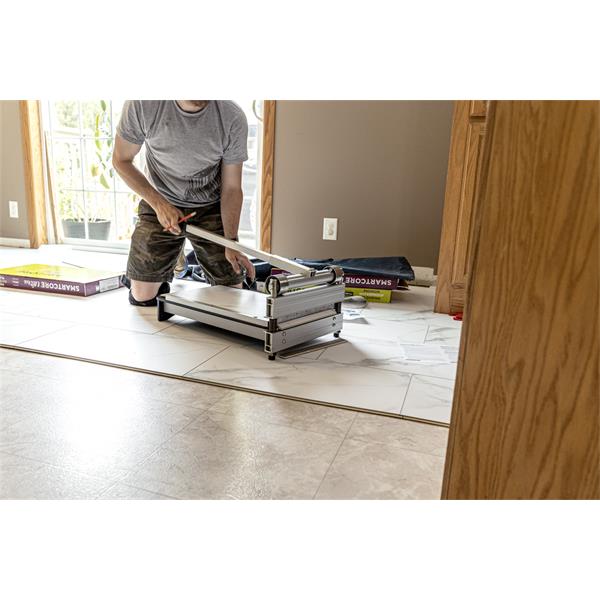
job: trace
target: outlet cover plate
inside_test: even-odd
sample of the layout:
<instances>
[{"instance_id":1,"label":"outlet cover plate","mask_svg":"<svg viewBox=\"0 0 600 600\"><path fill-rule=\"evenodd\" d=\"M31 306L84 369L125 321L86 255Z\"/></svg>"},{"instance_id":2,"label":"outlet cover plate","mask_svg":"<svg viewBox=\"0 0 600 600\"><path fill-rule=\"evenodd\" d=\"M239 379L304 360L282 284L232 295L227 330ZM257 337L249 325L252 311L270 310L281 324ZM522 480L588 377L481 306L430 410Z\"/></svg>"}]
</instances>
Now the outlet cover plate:
<instances>
[{"instance_id":1,"label":"outlet cover plate","mask_svg":"<svg viewBox=\"0 0 600 600\"><path fill-rule=\"evenodd\" d=\"M338 218L324 218L323 223L323 240L337 240Z\"/></svg>"},{"instance_id":2,"label":"outlet cover plate","mask_svg":"<svg viewBox=\"0 0 600 600\"><path fill-rule=\"evenodd\" d=\"M9 214L10 218L18 219L19 218L18 209L18 202L14 201L9 201Z\"/></svg>"}]
</instances>

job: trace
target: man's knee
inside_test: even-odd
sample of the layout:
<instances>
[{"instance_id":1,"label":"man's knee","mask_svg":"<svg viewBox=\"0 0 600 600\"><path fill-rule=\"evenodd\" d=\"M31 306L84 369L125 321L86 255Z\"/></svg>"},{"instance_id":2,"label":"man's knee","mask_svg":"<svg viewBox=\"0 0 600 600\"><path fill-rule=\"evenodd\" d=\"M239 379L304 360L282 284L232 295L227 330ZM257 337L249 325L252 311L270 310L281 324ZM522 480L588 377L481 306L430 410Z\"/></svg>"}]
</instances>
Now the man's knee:
<instances>
[{"instance_id":1,"label":"man's knee","mask_svg":"<svg viewBox=\"0 0 600 600\"><path fill-rule=\"evenodd\" d=\"M141 302L153 299L156 296L161 285L161 282L150 282L131 280L131 292L135 300Z\"/></svg>"}]
</instances>

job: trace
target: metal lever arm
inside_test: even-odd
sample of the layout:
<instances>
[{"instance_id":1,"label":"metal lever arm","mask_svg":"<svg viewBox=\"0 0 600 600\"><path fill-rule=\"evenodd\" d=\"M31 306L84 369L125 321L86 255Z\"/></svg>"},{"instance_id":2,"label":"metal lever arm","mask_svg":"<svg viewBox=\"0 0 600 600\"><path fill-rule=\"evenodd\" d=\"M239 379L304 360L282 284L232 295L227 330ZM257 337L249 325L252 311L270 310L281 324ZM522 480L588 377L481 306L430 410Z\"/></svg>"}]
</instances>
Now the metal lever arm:
<instances>
[{"instance_id":1,"label":"metal lever arm","mask_svg":"<svg viewBox=\"0 0 600 600\"><path fill-rule=\"evenodd\" d=\"M220 245L249 255L263 260L276 267L294 274L308 276L314 273L314 269L299 264L289 259L266 252L245 246L236 241L230 240L222 236L192 225L186 225L186 232L192 235L211 241Z\"/></svg>"}]
</instances>

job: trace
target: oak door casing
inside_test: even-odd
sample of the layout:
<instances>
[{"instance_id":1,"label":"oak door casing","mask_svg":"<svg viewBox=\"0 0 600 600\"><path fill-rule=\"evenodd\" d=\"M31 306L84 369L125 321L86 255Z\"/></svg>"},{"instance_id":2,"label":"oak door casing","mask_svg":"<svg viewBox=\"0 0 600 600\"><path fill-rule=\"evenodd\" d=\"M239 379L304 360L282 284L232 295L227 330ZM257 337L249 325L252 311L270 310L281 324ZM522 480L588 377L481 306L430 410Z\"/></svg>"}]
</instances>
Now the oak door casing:
<instances>
[{"instance_id":1,"label":"oak door casing","mask_svg":"<svg viewBox=\"0 0 600 600\"><path fill-rule=\"evenodd\" d=\"M464 299L471 253L472 221L472 210L479 179L482 150L486 129L487 101L471 101L456 101L454 111L445 198L441 241L438 265L435 311L446 313L458 312L464 310Z\"/></svg>"},{"instance_id":2,"label":"oak door casing","mask_svg":"<svg viewBox=\"0 0 600 600\"><path fill-rule=\"evenodd\" d=\"M259 247L262 251L271 252L272 234L273 187L274 159L275 131L275 121L276 101L272 100L265 100L263 106L263 130L262 153L261 186L260 234Z\"/></svg>"},{"instance_id":3,"label":"oak door casing","mask_svg":"<svg viewBox=\"0 0 600 600\"><path fill-rule=\"evenodd\" d=\"M462 333L442 497L448 499L600 499L600 240L600 102L518 102L491 102L480 189L475 206L473 258L467 292L468 303Z\"/></svg>"},{"instance_id":4,"label":"oak door casing","mask_svg":"<svg viewBox=\"0 0 600 600\"><path fill-rule=\"evenodd\" d=\"M45 183L43 167L44 157L43 149L40 102L36 100L19 100L24 163L25 188L27 193L29 228L29 239L31 248L36 248L48 242L46 220L45 191Z\"/></svg>"}]
</instances>

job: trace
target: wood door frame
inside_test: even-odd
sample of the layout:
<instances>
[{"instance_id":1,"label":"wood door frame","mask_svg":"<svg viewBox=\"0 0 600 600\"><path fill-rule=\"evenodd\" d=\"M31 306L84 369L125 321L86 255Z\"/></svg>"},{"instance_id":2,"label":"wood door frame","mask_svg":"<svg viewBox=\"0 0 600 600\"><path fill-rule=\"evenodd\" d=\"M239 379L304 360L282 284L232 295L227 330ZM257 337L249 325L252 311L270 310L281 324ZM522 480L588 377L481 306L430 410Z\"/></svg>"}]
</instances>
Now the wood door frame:
<instances>
[{"instance_id":1,"label":"wood door frame","mask_svg":"<svg viewBox=\"0 0 600 600\"><path fill-rule=\"evenodd\" d=\"M600 378L598 328L598 290L600 286L598 240L600 216L597 200L599 191L600 102L596 101L501 101L492 101L488 117L488 133L483 150L481 177L473 208L473 243L467 283L467 303L461 340L441 499L600 499L600 414L597 401Z\"/></svg>"},{"instance_id":2,"label":"wood door frame","mask_svg":"<svg viewBox=\"0 0 600 600\"><path fill-rule=\"evenodd\" d=\"M458 283L468 271L469 248L472 243L472 218L470 201L475 197L479 183L479 162L471 160L474 152L480 151L485 127L487 108L487 101L457 100L454 104L443 213L442 226L437 272L437 281L434 311L448 314L463 310L466 291L466 283ZM474 131L475 126L481 128L481 135ZM465 236L465 228L468 232Z\"/></svg>"},{"instance_id":3,"label":"wood door frame","mask_svg":"<svg viewBox=\"0 0 600 600\"><path fill-rule=\"evenodd\" d=\"M271 253L272 235L273 188L274 168L275 126L276 100L265 100L263 104L263 127L262 150L261 191L259 249Z\"/></svg>"},{"instance_id":4,"label":"wood door frame","mask_svg":"<svg viewBox=\"0 0 600 600\"><path fill-rule=\"evenodd\" d=\"M19 100L24 166L24 174L28 208L28 221L30 248L36 248L48 242L46 218L44 160L40 102L35 100Z\"/></svg>"}]
</instances>

